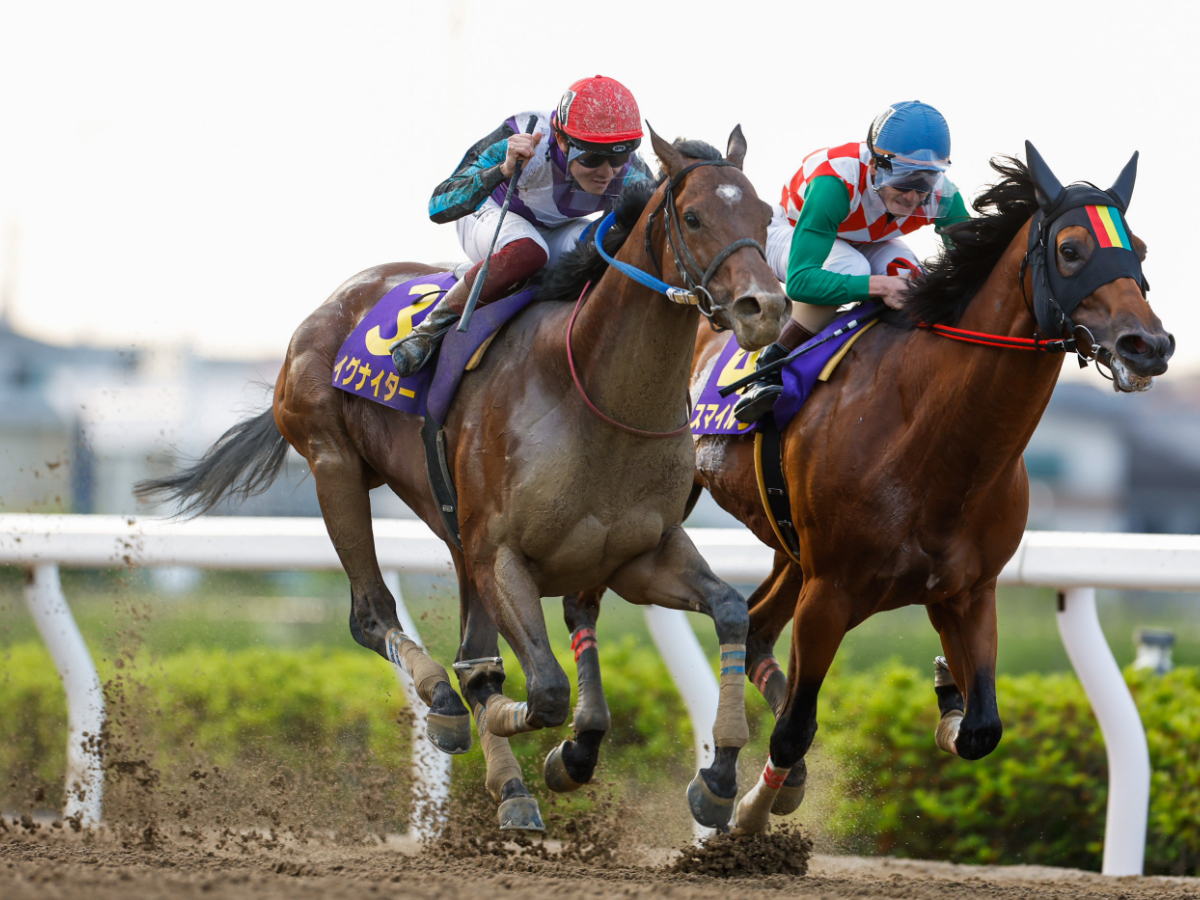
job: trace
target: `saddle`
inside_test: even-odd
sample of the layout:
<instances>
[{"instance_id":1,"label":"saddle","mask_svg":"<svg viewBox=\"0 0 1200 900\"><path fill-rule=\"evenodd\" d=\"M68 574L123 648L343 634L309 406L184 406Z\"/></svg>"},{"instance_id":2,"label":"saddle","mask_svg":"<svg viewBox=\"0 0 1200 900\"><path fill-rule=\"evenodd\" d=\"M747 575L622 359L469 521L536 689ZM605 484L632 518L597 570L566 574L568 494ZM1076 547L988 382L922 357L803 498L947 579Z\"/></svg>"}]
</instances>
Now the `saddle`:
<instances>
[{"instance_id":1,"label":"saddle","mask_svg":"<svg viewBox=\"0 0 1200 900\"><path fill-rule=\"evenodd\" d=\"M499 329L533 300L535 288L527 287L476 310L465 334L451 328L434 363L409 378L399 378L391 359L390 347L424 319L431 307L457 280L455 272L443 272L402 282L380 298L347 338L335 358L331 384L340 390L425 419L422 433L431 488L448 531L461 550L457 513L457 500L446 457L443 425L464 372L476 368Z\"/></svg>"},{"instance_id":2,"label":"saddle","mask_svg":"<svg viewBox=\"0 0 1200 900\"><path fill-rule=\"evenodd\" d=\"M801 408L819 382L827 381L858 338L877 322L878 304L870 303L861 305L838 317L793 353L783 367L783 392L770 414L752 424L741 423L732 416L739 391L755 381L758 351L749 353L739 348L735 337L731 336L707 376L694 409L691 425L693 435L721 435L754 434L756 477L762 503L777 539L791 558L799 563L799 542L791 517L791 504L782 467L782 432Z\"/></svg>"}]
</instances>

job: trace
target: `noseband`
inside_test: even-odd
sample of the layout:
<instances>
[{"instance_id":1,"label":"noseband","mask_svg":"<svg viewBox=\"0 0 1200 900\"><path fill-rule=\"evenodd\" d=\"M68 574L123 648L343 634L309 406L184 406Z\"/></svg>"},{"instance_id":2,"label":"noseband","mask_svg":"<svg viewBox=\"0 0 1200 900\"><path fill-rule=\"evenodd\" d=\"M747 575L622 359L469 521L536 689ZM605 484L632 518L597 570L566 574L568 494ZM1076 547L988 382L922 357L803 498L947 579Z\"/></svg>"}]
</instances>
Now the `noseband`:
<instances>
[{"instance_id":1,"label":"noseband","mask_svg":"<svg viewBox=\"0 0 1200 900\"><path fill-rule=\"evenodd\" d=\"M616 212L609 213L597 228L594 243L601 257L610 265L641 285L663 294L674 303L696 306L715 331L728 330L715 322L716 303L707 287L722 264L738 250L747 247L755 248L765 261L765 251L757 241L747 238L734 241L717 254L703 271L688 247L679 225L674 193L675 189L689 173L698 168L707 166L740 168L734 163L724 160L705 160L688 165L668 181L661 203L647 219L644 239L647 255L654 261L651 243L651 233L655 217L666 209L666 237L679 275L687 286L686 290L667 284L661 279L614 258L604 249L603 239L616 222ZM662 268L655 260L655 265L661 275Z\"/></svg>"}]
</instances>

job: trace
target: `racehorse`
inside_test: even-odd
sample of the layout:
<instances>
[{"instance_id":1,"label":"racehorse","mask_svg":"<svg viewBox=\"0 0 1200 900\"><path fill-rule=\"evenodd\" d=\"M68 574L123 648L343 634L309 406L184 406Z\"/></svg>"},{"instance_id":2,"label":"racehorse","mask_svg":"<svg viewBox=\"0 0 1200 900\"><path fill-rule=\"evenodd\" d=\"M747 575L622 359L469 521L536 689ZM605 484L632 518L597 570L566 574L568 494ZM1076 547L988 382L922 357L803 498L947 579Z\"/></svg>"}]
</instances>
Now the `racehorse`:
<instances>
[{"instance_id":1,"label":"racehorse","mask_svg":"<svg viewBox=\"0 0 1200 900\"><path fill-rule=\"evenodd\" d=\"M601 242L624 266L657 271L671 284L650 277L674 302L605 263L594 247L582 249L546 277L538 298L500 331L477 369L466 374L445 424L447 465L457 487L461 551L443 520L428 480L420 418L339 391L330 384L335 357L344 340L380 298L399 283L442 270L410 262L367 269L341 286L294 334L275 388L273 408L232 428L190 470L142 485L141 494L180 500L192 514L209 510L222 496L264 489L277 475L290 444L310 463L324 520L351 584L350 629L356 641L409 671L430 711L429 738L447 752L464 752L470 745L470 713L451 687L445 670L403 633L375 555L368 491L385 483L448 544L460 583L461 643L455 667L463 695L474 710L502 828L542 828L540 816L506 740L513 734L563 724L569 712L570 682L552 654L539 599L607 585L630 602L698 611L713 617L727 667L714 734L718 757L688 787L689 804L699 823L719 828L732 816L738 752L748 738L742 676L748 613L745 599L714 575L681 527L693 482L694 450L688 427L687 389L696 329L703 313L714 326L733 330L742 346L760 348L776 338L787 316L787 302L762 253L771 212L740 169L747 144L736 127L725 156L702 142L651 140L665 172L654 191L623 199L615 227ZM566 740L547 760L546 782L556 790L573 789L591 778L598 738L608 726L608 708L589 705L583 690L575 724L578 743ZM503 696L497 633L511 645L527 677L527 700L521 704ZM572 628L581 670L599 686L594 630Z\"/></svg>"},{"instance_id":2,"label":"racehorse","mask_svg":"<svg viewBox=\"0 0 1200 900\"><path fill-rule=\"evenodd\" d=\"M697 483L776 551L773 571L751 596L746 672L777 716L766 767L756 786L737 804L738 831L761 832L772 813L788 814L800 806L806 775L804 757L816 734L818 690L846 632L876 613L912 604L925 605L946 655L935 667L935 688L942 718L934 738L939 748L975 760L995 749L1003 733L995 693L997 576L1021 540L1028 512L1028 481L1022 454L1051 397L1063 360L1044 350L1070 349L1109 367L1116 391L1144 391L1166 368L1175 343L1148 304L1140 268L1146 244L1121 230L1126 256L1108 251L1110 235L1088 226L1085 212L1108 209L1118 229L1133 189L1137 154L1108 193L1080 183L1064 189L1033 147L1027 144L1029 167L1013 159L992 161L1002 178L975 201L981 216L949 230L951 244L910 289L905 311L863 333L825 385L818 388L782 432L781 460L799 552L793 557L770 525L756 476L752 437L707 435L697 439ZM695 348L693 393L697 392L723 345L723 337L701 330ZM773 657L773 647L789 619L794 625L787 677Z\"/></svg>"}]
</instances>

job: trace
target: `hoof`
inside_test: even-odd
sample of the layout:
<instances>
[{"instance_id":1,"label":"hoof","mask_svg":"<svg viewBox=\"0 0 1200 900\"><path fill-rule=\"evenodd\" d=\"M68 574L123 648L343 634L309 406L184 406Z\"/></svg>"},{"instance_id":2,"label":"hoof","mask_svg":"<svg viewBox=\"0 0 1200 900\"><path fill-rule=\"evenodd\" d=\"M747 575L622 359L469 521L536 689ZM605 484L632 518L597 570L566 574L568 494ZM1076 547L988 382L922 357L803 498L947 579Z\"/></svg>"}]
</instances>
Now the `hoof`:
<instances>
[{"instance_id":1,"label":"hoof","mask_svg":"<svg viewBox=\"0 0 1200 900\"><path fill-rule=\"evenodd\" d=\"M731 820L734 808L734 797L726 798L719 797L712 792L705 782L702 775L699 771L688 787L687 796L691 813L696 822L705 827L722 830L726 828Z\"/></svg>"},{"instance_id":2,"label":"hoof","mask_svg":"<svg viewBox=\"0 0 1200 900\"><path fill-rule=\"evenodd\" d=\"M806 785L803 783L795 787L783 786L779 791L771 807L771 814L781 816L789 815L797 810L801 805L805 795Z\"/></svg>"},{"instance_id":3,"label":"hoof","mask_svg":"<svg viewBox=\"0 0 1200 900\"><path fill-rule=\"evenodd\" d=\"M547 787L552 791L559 793L572 792L582 787L581 783L575 781L568 773L563 758L563 743L556 746L551 750L546 758L544 766L544 777Z\"/></svg>"},{"instance_id":4,"label":"hoof","mask_svg":"<svg viewBox=\"0 0 1200 900\"><path fill-rule=\"evenodd\" d=\"M500 804L498 812L499 826L501 831L514 830L534 831L545 832L545 825L535 798L527 796L518 796L505 801Z\"/></svg>"},{"instance_id":5,"label":"hoof","mask_svg":"<svg viewBox=\"0 0 1200 900\"><path fill-rule=\"evenodd\" d=\"M472 741L470 715L466 713L458 715L441 715L430 712L427 718L427 736L434 746L443 752L453 755L463 754L470 750Z\"/></svg>"}]
</instances>

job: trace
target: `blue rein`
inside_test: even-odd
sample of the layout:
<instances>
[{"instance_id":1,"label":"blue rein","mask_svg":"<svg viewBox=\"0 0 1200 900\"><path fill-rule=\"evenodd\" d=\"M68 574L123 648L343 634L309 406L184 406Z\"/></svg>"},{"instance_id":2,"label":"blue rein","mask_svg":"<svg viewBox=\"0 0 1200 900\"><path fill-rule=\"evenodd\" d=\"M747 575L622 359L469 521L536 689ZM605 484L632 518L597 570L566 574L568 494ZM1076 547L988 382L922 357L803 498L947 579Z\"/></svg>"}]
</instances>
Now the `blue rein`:
<instances>
[{"instance_id":1,"label":"blue rein","mask_svg":"<svg viewBox=\"0 0 1200 900\"><path fill-rule=\"evenodd\" d=\"M607 264L641 285L657 292L664 294L673 302L685 305L698 305L698 299L692 292L670 285L660 279L629 264L619 261L610 255L604 248L603 242L606 235L616 222L616 212L612 211L600 221L594 236L594 242L598 252ZM592 230L590 225L588 231Z\"/></svg>"}]
</instances>

